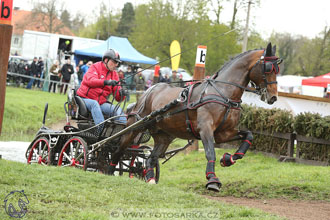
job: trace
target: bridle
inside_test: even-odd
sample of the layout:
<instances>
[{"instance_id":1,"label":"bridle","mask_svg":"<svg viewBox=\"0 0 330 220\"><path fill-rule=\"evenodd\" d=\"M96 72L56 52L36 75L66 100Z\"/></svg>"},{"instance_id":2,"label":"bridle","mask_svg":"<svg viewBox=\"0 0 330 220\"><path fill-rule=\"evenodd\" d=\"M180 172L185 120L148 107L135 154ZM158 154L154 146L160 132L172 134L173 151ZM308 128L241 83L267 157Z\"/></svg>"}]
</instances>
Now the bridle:
<instances>
[{"instance_id":1,"label":"bridle","mask_svg":"<svg viewBox=\"0 0 330 220\"><path fill-rule=\"evenodd\" d=\"M260 58L254 65L251 69L250 72L256 66L260 64L261 64L261 66L262 78L264 83L264 87L258 86L253 82L251 81L255 88L260 91L260 90L264 90L266 89L268 85L275 84L277 84L277 81L268 81L266 76L268 75L266 74L271 74L273 71L276 75L280 72L280 68L279 64L282 63L283 60L280 58L276 56L268 56L270 57L265 56L266 51L265 50L263 54Z\"/></svg>"}]
</instances>

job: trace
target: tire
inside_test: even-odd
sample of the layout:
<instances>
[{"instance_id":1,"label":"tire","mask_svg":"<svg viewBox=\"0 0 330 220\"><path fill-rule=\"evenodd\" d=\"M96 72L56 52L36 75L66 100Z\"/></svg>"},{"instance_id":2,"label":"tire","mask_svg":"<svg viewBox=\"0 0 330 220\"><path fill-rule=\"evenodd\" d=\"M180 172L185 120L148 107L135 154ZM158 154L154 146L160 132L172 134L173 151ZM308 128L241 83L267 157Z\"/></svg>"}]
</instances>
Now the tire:
<instances>
[{"instance_id":1,"label":"tire","mask_svg":"<svg viewBox=\"0 0 330 220\"><path fill-rule=\"evenodd\" d=\"M30 164L35 163L43 165L48 165L49 163L49 155L50 149L49 142L48 138L44 137L41 137L39 138L33 142L31 149L28 149L26 153L27 159L27 163Z\"/></svg>"},{"instance_id":2,"label":"tire","mask_svg":"<svg viewBox=\"0 0 330 220\"><path fill-rule=\"evenodd\" d=\"M64 145L59 155L58 162L58 166L64 166L62 167L70 166L86 170L88 166L88 160L87 158L88 146L87 144L81 137L75 136L71 138L70 138Z\"/></svg>"}]
</instances>

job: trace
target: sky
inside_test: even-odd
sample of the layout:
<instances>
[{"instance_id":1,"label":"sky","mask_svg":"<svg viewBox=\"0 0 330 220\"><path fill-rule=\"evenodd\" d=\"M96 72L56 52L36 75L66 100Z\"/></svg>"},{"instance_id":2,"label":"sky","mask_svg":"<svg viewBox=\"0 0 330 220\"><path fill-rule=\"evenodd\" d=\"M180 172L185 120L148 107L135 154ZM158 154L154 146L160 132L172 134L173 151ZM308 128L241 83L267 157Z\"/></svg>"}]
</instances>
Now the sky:
<instances>
[{"instance_id":1,"label":"sky","mask_svg":"<svg viewBox=\"0 0 330 220\"><path fill-rule=\"evenodd\" d=\"M263 36L265 39L269 37L273 31L278 32L286 32L295 35L302 35L313 39L316 36L323 30L326 25L330 27L330 0L260 0L260 6L255 6L251 8L250 26ZM114 11L120 11L126 2L131 2L135 6L139 4L148 2L148 0L79 0L65 1L65 6L74 14L78 13L83 14L90 20L94 17L92 13L93 9L97 11L102 1L109 6ZM233 1L227 2L223 0L224 4L223 5L224 9L220 17L220 21L227 23L231 20L233 8ZM30 10L32 6L31 0L14 0L14 5L26 10ZM242 25L245 25L246 15L246 9L242 9L237 13L238 19L242 20ZM211 12L210 16L213 16Z\"/></svg>"}]
</instances>

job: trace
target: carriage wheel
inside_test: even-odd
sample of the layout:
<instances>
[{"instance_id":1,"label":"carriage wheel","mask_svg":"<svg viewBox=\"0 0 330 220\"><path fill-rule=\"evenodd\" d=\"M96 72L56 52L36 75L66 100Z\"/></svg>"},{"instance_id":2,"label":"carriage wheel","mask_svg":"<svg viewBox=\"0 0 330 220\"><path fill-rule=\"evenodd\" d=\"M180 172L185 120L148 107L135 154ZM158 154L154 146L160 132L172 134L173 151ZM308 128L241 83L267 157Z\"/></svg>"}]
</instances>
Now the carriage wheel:
<instances>
[{"instance_id":1,"label":"carriage wheel","mask_svg":"<svg viewBox=\"0 0 330 220\"><path fill-rule=\"evenodd\" d=\"M33 143L31 149L26 151L28 152L26 153L27 157L27 163L30 164L35 163L43 165L47 165L49 162L49 153L50 149L49 145L49 141L48 139L44 137L40 137Z\"/></svg>"},{"instance_id":2,"label":"carriage wheel","mask_svg":"<svg viewBox=\"0 0 330 220\"><path fill-rule=\"evenodd\" d=\"M70 138L64 145L60 153L58 161L58 166L62 166L65 167L70 166L86 170L88 165L87 155L88 147L86 142L81 138L77 136L73 136L75 137Z\"/></svg>"},{"instance_id":3,"label":"carriage wheel","mask_svg":"<svg viewBox=\"0 0 330 220\"><path fill-rule=\"evenodd\" d=\"M145 177L147 169L146 170L147 164L147 159L139 157L140 156L135 156L131 158L131 163L130 165L135 167L138 171L136 174L138 178L143 179L145 179ZM154 166L155 179L156 183L158 183L160 176L160 169L159 162L158 159L155 168ZM147 150L151 150L152 152L152 148L149 146L144 145L137 148L140 149ZM130 178L134 176L133 172L130 172L129 174Z\"/></svg>"}]
</instances>

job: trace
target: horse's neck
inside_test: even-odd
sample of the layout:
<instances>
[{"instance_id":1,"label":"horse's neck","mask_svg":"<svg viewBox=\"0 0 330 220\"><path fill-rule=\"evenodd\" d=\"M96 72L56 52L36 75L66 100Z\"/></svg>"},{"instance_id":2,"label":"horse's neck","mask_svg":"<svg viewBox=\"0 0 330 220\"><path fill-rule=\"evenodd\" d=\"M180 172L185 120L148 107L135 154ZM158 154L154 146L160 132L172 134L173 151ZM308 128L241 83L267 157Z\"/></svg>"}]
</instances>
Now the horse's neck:
<instances>
[{"instance_id":1,"label":"horse's neck","mask_svg":"<svg viewBox=\"0 0 330 220\"><path fill-rule=\"evenodd\" d=\"M253 66L257 61L261 55L262 53L258 51L250 51L252 52L248 53L241 57L233 60L225 69L219 72L217 78L216 76L215 80L223 81L239 85L246 88L250 80L248 74L249 76L249 72ZM229 99L230 98L234 100L240 100L242 96L244 91L243 89L233 85L225 84L218 84L220 87L225 88L224 91Z\"/></svg>"}]
</instances>

